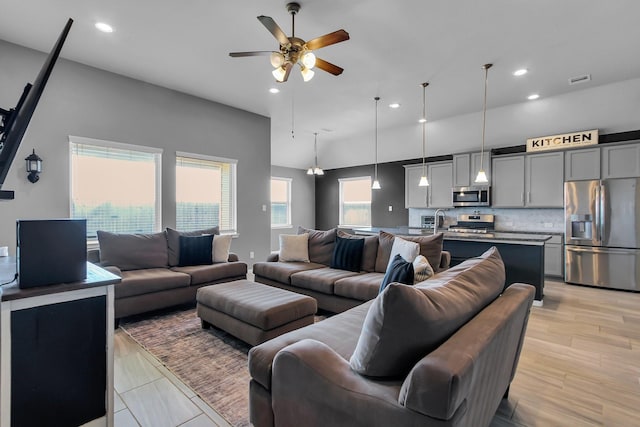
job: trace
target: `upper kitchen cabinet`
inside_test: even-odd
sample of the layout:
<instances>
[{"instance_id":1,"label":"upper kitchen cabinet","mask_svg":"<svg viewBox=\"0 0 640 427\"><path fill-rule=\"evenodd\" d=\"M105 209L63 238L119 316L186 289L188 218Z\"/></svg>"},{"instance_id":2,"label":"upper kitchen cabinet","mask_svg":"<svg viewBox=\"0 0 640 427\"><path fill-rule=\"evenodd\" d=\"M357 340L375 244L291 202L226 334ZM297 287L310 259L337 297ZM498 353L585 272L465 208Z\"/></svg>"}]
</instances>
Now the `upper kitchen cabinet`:
<instances>
[{"instance_id":1,"label":"upper kitchen cabinet","mask_svg":"<svg viewBox=\"0 0 640 427\"><path fill-rule=\"evenodd\" d=\"M563 171L564 161L563 152L552 152L525 156L525 185L526 195L525 206L532 207L563 207L564 175Z\"/></svg>"},{"instance_id":2,"label":"upper kitchen cabinet","mask_svg":"<svg viewBox=\"0 0 640 427\"><path fill-rule=\"evenodd\" d=\"M409 165L411 166L405 166L405 208L427 208L428 187L421 187L418 185L423 171L423 165Z\"/></svg>"},{"instance_id":3,"label":"upper kitchen cabinet","mask_svg":"<svg viewBox=\"0 0 640 427\"><path fill-rule=\"evenodd\" d=\"M405 166L405 208L430 208L452 207L452 194L451 190L453 183L453 165L451 161L431 163L426 165L427 177L430 185L427 187L421 187L418 185L423 171L422 164Z\"/></svg>"},{"instance_id":4,"label":"upper kitchen cabinet","mask_svg":"<svg viewBox=\"0 0 640 427\"><path fill-rule=\"evenodd\" d=\"M492 162L492 207L563 207L564 160L562 152L548 153L502 157L493 157Z\"/></svg>"},{"instance_id":5,"label":"upper kitchen cabinet","mask_svg":"<svg viewBox=\"0 0 640 427\"><path fill-rule=\"evenodd\" d=\"M602 179L613 178L640 177L640 144L628 144L606 147L601 147L602 165Z\"/></svg>"},{"instance_id":6,"label":"upper kitchen cabinet","mask_svg":"<svg viewBox=\"0 0 640 427\"><path fill-rule=\"evenodd\" d=\"M484 164L484 169L489 179L491 179L491 167L490 152L485 152L481 161L481 152L475 153L459 154L453 156L453 187L467 187L476 185L474 181L481 167L481 163L485 163Z\"/></svg>"},{"instance_id":7,"label":"upper kitchen cabinet","mask_svg":"<svg viewBox=\"0 0 640 427\"><path fill-rule=\"evenodd\" d=\"M600 179L601 152L599 147L595 148L572 150L565 151L565 181Z\"/></svg>"},{"instance_id":8,"label":"upper kitchen cabinet","mask_svg":"<svg viewBox=\"0 0 640 427\"><path fill-rule=\"evenodd\" d=\"M524 193L525 189L524 182L524 169L525 163L523 154L518 156L502 157L496 157L492 158L492 201L491 205L494 207L524 207Z\"/></svg>"}]
</instances>

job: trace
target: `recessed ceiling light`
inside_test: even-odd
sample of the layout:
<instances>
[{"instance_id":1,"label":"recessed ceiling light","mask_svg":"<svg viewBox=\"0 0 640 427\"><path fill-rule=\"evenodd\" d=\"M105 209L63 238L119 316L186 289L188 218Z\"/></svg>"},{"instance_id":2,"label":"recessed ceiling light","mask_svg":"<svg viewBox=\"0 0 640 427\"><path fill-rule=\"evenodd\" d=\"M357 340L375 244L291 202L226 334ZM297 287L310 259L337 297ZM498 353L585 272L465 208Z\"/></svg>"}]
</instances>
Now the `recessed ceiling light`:
<instances>
[{"instance_id":1,"label":"recessed ceiling light","mask_svg":"<svg viewBox=\"0 0 640 427\"><path fill-rule=\"evenodd\" d=\"M526 69L519 69L513 72L514 77L515 76L522 76L528 73L528 70Z\"/></svg>"},{"instance_id":2,"label":"recessed ceiling light","mask_svg":"<svg viewBox=\"0 0 640 427\"><path fill-rule=\"evenodd\" d=\"M396 109L400 107L400 104L398 103L393 103L389 104L389 107L393 109Z\"/></svg>"},{"instance_id":3,"label":"recessed ceiling light","mask_svg":"<svg viewBox=\"0 0 640 427\"><path fill-rule=\"evenodd\" d=\"M539 98L541 96L538 94L532 94L527 97L528 100L535 100Z\"/></svg>"},{"instance_id":4,"label":"recessed ceiling light","mask_svg":"<svg viewBox=\"0 0 640 427\"><path fill-rule=\"evenodd\" d=\"M273 94L279 93L280 91L280 90L274 87L273 87L269 89L269 92Z\"/></svg>"},{"instance_id":5,"label":"recessed ceiling light","mask_svg":"<svg viewBox=\"0 0 640 427\"><path fill-rule=\"evenodd\" d=\"M96 28L101 31L106 33L110 33L114 31L112 27L109 25L105 23L101 22L97 22L95 25Z\"/></svg>"}]
</instances>

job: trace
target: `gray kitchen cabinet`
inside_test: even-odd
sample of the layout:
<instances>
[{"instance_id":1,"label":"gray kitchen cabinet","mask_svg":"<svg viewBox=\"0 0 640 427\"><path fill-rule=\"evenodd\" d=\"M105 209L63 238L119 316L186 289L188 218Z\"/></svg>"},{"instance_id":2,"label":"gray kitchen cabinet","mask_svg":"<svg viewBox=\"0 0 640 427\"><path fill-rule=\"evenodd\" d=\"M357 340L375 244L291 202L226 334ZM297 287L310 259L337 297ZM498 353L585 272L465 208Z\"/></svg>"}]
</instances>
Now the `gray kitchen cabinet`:
<instances>
[{"instance_id":1,"label":"gray kitchen cabinet","mask_svg":"<svg viewBox=\"0 0 640 427\"><path fill-rule=\"evenodd\" d=\"M459 154L453 156L453 187L466 187L470 186L471 181L470 177L471 165L471 155L467 153L468 154Z\"/></svg>"},{"instance_id":2,"label":"gray kitchen cabinet","mask_svg":"<svg viewBox=\"0 0 640 427\"><path fill-rule=\"evenodd\" d=\"M640 142L633 144L628 144L606 147L601 147L602 173L602 179L613 178L640 177Z\"/></svg>"},{"instance_id":3,"label":"gray kitchen cabinet","mask_svg":"<svg viewBox=\"0 0 640 427\"><path fill-rule=\"evenodd\" d=\"M544 262L545 276L564 277L564 262L563 257L564 253L563 248L563 236L559 235L553 235L551 239L545 242Z\"/></svg>"},{"instance_id":4,"label":"gray kitchen cabinet","mask_svg":"<svg viewBox=\"0 0 640 427\"><path fill-rule=\"evenodd\" d=\"M452 162L439 162L428 164L427 167L428 178L430 184L429 189L428 206L434 208L445 208L452 207L453 166Z\"/></svg>"},{"instance_id":5,"label":"gray kitchen cabinet","mask_svg":"<svg viewBox=\"0 0 640 427\"><path fill-rule=\"evenodd\" d=\"M601 155L600 147L586 149L571 150L565 151L565 181L583 180L600 179Z\"/></svg>"},{"instance_id":6,"label":"gray kitchen cabinet","mask_svg":"<svg viewBox=\"0 0 640 427\"><path fill-rule=\"evenodd\" d=\"M482 157L482 162L481 159L481 152L471 153L471 171L470 176L471 186L476 185L491 185L492 180L491 165L491 156L490 152L485 151ZM479 170L484 168L486 174L488 179L488 184L477 184L474 182Z\"/></svg>"},{"instance_id":7,"label":"gray kitchen cabinet","mask_svg":"<svg viewBox=\"0 0 640 427\"><path fill-rule=\"evenodd\" d=\"M422 164L418 165L405 165L405 208L427 208L428 187L422 187L418 186L423 170Z\"/></svg>"},{"instance_id":8,"label":"gray kitchen cabinet","mask_svg":"<svg viewBox=\"0 0 640 427\"><path fill-rule=\"evenodd\" d=\"M524 176L525 158L522 154L517 156L501 157L496 157L492 158L492 207L524 207L524 195L525 189Z\"/></svg>"},{"instance_id":9,"label":"gray kitchen cabinet","mask_svg":"<svg viewBox=\"0 0 640 427\"><path fill-rule=\"evenodd\" d=\"M564 175L563 171L564 161L563 152L552 152L550 153L533 154L525 156L525 184L526 196L523 204L528 207L563 207Z\"/></svg>"}]
</instances>

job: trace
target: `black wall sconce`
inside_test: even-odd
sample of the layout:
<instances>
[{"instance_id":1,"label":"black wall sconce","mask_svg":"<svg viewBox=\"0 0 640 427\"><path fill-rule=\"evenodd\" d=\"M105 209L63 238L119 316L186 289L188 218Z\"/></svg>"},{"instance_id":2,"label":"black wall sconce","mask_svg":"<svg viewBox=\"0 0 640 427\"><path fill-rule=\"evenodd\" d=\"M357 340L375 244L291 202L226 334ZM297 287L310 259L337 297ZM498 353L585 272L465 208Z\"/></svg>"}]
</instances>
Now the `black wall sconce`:
<instances>
[{"instance_id":1,"label":"black wall sconce","mask_svg":"<svg viewBox=\"0 0 640 427\"><path fill-rule=\"evenodd\" d=\"M25 159L27 172L29 173L28 180L32 183L36 183L39 179L39 175L42 170L42 159L35 153L35 149L33 149L33 152Z\"/></svg>"}]
</instances>

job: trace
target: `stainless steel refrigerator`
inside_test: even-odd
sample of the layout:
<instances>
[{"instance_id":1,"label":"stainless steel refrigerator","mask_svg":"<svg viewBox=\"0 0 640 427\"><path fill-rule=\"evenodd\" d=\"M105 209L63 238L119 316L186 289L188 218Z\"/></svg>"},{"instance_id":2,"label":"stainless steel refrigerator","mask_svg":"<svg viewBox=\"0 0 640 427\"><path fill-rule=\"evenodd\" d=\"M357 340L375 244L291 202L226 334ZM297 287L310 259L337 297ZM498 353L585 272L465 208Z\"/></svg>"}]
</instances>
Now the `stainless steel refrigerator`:
<instances>
[{"instance_id":1,"label":"stainless steel refrigerator","mask_svg":"<svg viewBox=\"0 0 640 427\"><path fill-rule=\"evenodd\" d=\"M636 178L613 179L566 182L564 194L565 200L565 281L571 283L639 291L640 287L640 204L640 179Z\"/></svg>"}]
</instances>

